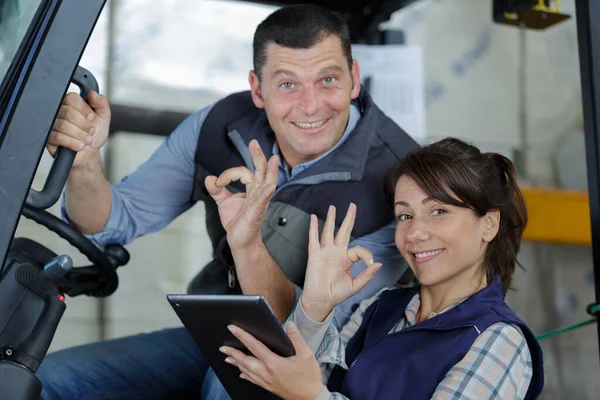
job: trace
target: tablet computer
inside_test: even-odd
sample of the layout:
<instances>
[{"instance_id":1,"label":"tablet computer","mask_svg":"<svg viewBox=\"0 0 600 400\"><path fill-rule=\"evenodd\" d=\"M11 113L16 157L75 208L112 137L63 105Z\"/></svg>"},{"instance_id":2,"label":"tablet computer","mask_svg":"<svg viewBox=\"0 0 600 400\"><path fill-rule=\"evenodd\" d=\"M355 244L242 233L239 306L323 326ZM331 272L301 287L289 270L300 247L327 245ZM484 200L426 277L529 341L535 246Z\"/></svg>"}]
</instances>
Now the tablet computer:
<instances>
[{"instance_id":1,"label":"tablet computer","mask_svg":"<svg viewBox=\"0 0 600 400\"><path fill-rule=\"evenodd\" d=\"M243 399L278 399L280 398L257 385L238 377L241 373L239 369L225 362L226 355L220 352L219 348L224 345L236 348L249 354L249 352L242 343L229 332L226 326L233 324L245 330L264 344L274 352L284 357L294 356L295 352L292 344L283 328L265 299L261 296L233 295L182 295L167 295L167 299L211 366L230 396L232 400Z\"/></svg>"}]
</instances>

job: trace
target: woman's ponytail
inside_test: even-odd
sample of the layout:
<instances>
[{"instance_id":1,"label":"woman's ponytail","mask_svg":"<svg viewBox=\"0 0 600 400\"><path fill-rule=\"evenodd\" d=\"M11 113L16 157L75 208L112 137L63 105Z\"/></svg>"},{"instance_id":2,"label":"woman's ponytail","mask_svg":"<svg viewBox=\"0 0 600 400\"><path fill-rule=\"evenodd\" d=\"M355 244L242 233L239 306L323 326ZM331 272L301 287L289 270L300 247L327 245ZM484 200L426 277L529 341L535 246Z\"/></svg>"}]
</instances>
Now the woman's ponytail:
<instances>
[{"instance_id":1,"label":"woman's ponytail","mask_svg":"<svg viewBox=\"0 0 600 400\"><path fill-rule=\"evenodd\" d=\"M508 158L496 153L486 153L485 155L492 164L491 170L496 172L498 179L494 179L496 187L490 187L491 191L497 193L495 197L499 200L497 204L500 212L500 224L497 236L489 243L485 258L485 265L487 266L488 280L495 275L501 278L505 290L511 288L512 278L516 265L523 267L517 260L517 255L520 248L521 238L528 219L526 206L523 196L517 183L517 175L514 165Z\"/></svg>"}]
</instances>

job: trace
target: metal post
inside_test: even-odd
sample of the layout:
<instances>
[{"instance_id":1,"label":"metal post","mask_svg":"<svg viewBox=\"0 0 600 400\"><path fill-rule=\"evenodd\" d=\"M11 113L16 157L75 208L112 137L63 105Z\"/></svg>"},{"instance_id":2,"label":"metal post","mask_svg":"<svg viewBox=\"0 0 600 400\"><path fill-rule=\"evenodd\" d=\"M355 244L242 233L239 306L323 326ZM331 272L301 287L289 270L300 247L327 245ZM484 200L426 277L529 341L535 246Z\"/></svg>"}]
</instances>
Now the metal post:
<instances>
[{"instance_id":1,"label":"metal post","mask_svg":"<svg viewBox=\"0 0 600 400\"><path fill-rule=\"evenodd\" d=\"M114 45L116 22L116 14L118 10L118 0L109 0L108 7L107 49L106 64L105 90L104 95L110 100L112 99L113 85L113 70L115 55ZM98 339L101 341L107 339L107 325L108 303L105 298L99 298L97 304ZM112 174L113 154L110 143L110 139L108 139L104 151L104 163L103 167L104 173L109 182L112 182Z\"/></svg>"},{"instance_id":2,"label":"metal post","mask_svg":"<svg viewBox=\"0 0 600 400\"><path fill-rule=\"evenodd\" d=\"M600 133L598 124L600 120L600 65L600 0L576 0L577 24L582 93L585 141L587 165L588 188L590 207L592 246L596 303L600 302ZM600 324L597 324L599 339L600 341Z\"/></svg>"}]
</instances>

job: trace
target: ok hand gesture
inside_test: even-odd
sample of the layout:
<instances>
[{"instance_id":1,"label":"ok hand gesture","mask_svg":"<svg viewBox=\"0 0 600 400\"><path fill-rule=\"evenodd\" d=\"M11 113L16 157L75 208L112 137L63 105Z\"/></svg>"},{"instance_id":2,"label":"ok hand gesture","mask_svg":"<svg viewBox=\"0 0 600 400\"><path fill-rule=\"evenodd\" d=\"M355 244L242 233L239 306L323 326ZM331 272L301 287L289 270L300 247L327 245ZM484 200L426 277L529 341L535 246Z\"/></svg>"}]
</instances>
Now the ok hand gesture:
<instances>
[{"instance_id":1,"label":"ok hand gesture","mask_svg":"<svg viewBox=\"0 0 600 400\"><path fill-rule=\"evenodd\" d=\"M309 255L303 294L300 299L305 312L312 319L318 322L323 321L334 307L362 290L371 280L383 264L374 262L372 253L359 245L348 250L348 246L356 215L356 208L355 204L351 204L338 232L334 238L336 207L330 206L320 240L318 233L318 221L316 215L311 215L309 235ZM368 267L355 277L350 273L350 267L361 258Z\"/></svg>"},{"instance_id":2,"label":"ok hand gesture","mask_svg":"<svg viewBox=\"0 0 600 400\"><path fill-rule=\"evenodd\" d=\"M227 233L227 239L232 251L247 249L258 240L262 241L261 228L270 198L276 189L279 159L275 154L268 162L257 141L251 140L249 147L255 169L254 173L244 166L227 169L219 177L213 176L206 177L205 184L207 190L217 204L221 222ZM232 193L225 187L233 182L238 180L245 184L246 193Z\"/></svg>"}]
</instances>

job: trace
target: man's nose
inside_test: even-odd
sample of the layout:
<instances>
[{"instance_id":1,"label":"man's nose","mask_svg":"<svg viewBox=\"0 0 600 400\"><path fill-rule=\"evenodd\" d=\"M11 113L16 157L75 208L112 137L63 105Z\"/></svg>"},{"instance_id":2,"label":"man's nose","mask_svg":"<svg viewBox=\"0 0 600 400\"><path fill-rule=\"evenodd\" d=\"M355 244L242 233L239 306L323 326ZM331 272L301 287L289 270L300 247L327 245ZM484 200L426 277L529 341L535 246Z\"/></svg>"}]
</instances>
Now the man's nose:
<instances>
[{"instance_id":1,"label":"man's nose","mask_svg":"<svg viewBox=\"0 0 600 400\"><path fill-rule=\"evenodd\" d=\"M303 112L307 115L313 115L318 112L319 106L319 95L317 91L312 87L305 87L302 94L301 102L300 106Z\"/></svg>"}]
</instances>

